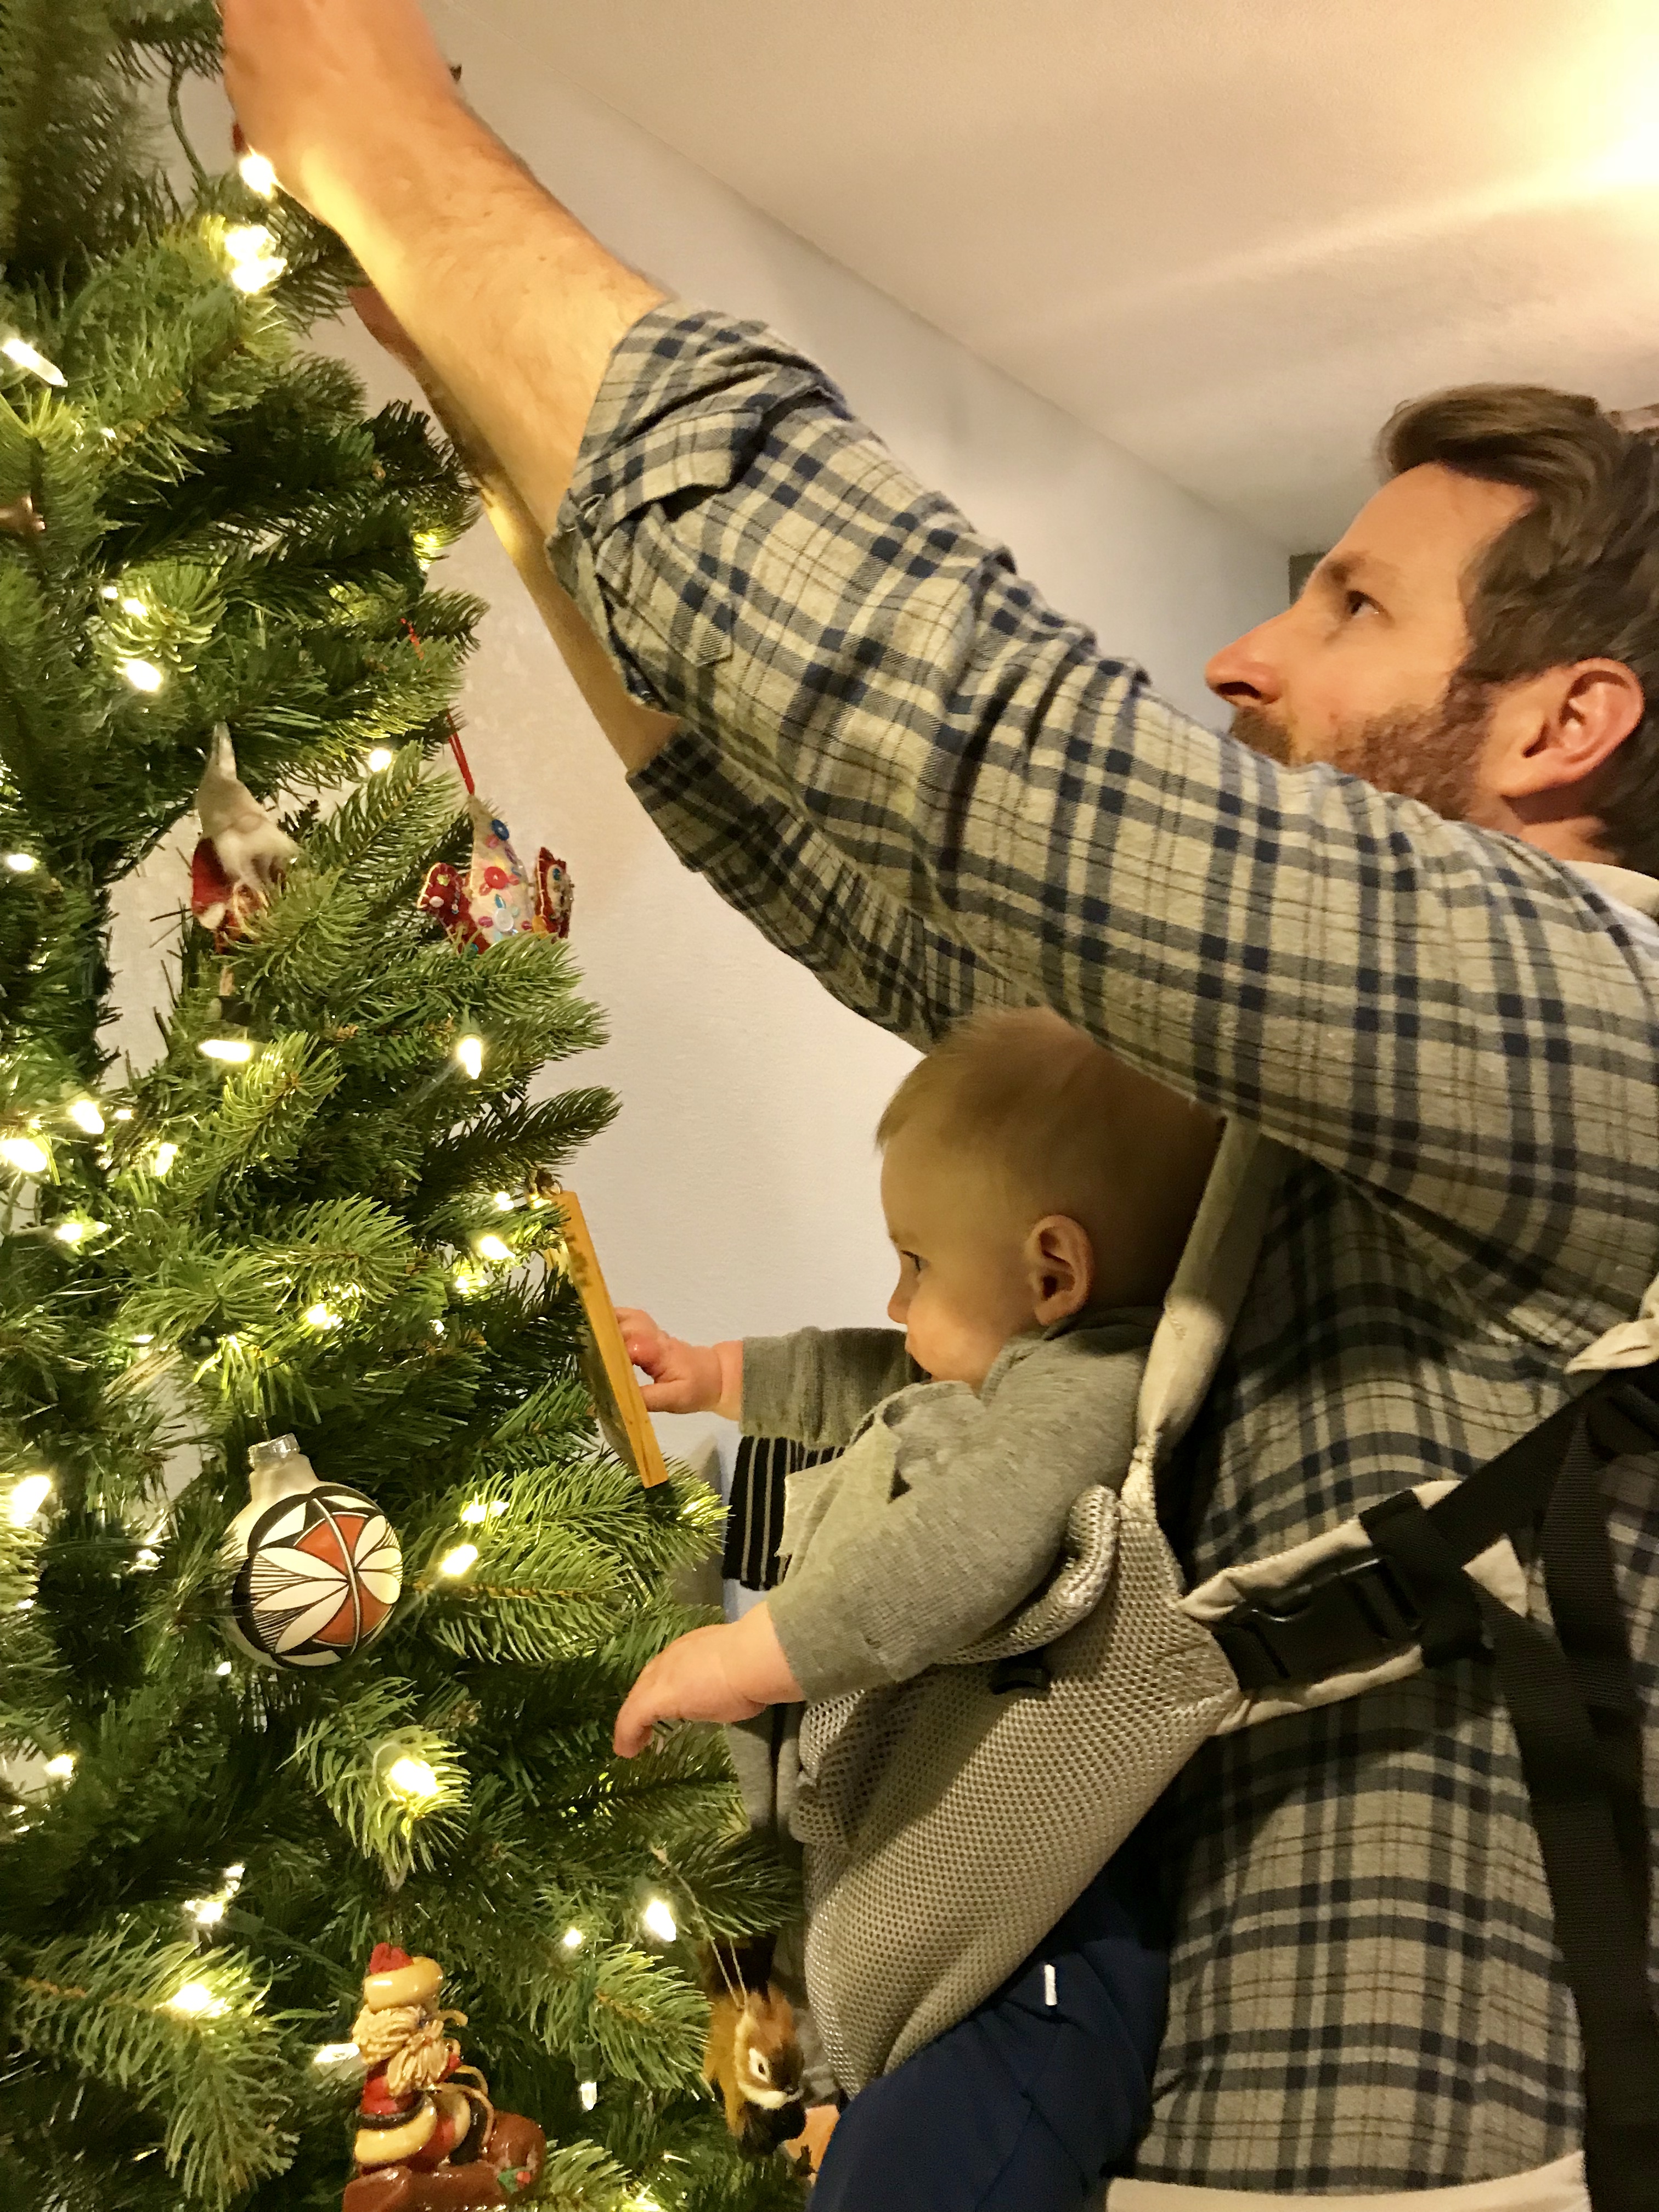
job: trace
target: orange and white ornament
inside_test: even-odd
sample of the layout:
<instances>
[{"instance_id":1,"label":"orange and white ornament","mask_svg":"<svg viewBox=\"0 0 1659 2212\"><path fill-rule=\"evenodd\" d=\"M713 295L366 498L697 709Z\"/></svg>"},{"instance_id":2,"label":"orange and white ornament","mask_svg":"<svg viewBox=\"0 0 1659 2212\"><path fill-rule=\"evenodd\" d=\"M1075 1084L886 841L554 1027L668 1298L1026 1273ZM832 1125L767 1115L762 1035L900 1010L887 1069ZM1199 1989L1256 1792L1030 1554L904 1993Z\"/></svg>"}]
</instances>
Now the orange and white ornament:
<instances>
[{"instance_id":1,"label":"orange and white ornament","mask_svg":"<svg viewBox=\"0 0 1659 2212\"><path fill-rule=\"evenodd\" d=\"M401 1589L402 1560L397 1537L377 1504L359 1492L320 1480L292 1434L255 1443L250 1453L250 1502L230 1524L224 1554L234 1571L228 1631L247 1655L282 1668L308 1669L337 1665L373 1639L385 1626Z\"/></svg>"}]
</instances>

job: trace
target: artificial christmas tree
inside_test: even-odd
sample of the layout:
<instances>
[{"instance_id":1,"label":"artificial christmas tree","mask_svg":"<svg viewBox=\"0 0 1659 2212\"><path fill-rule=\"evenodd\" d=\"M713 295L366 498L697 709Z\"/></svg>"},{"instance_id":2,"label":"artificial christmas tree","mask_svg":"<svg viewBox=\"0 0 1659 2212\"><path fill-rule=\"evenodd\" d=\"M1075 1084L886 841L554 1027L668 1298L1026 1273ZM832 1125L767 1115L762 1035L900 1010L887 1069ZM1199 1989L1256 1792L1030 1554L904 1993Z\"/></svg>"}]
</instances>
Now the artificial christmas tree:
<instances>
[{"instance_id":1,"label":"artificial christmas tree","mask_svg":"<svg viewBox=\"0 0 1659 2212\"><path fill-rule=\"evenodd\" d=\"M544 2129L549 2153L501 2184L521 2201L574 2207L765 2207L796 2200L784 2162L738 2162L696 2080L703 2013L684 1939L775 1924L780 1878L739 1834L722 1753L695 1733L630 1767L609 1757L611 1717L640 1662L685 1622L667 1581L710 1540L712 1501L683 1474L650 1489L599 1441L579 1374L584 1328L550 1174L613 1110L591 1087L530 1101L531 1077L600 1035L558 939L533 930L463 951L420 902L429 869L465 860L471 824L437 757L477 605L428 586L425 568L469 520L465 485L420 417L394 407L366 420L353 379L295 343L352 272L252 161L175 201L143 132L156 93L213 61L212 9L155 0L0 0L0 2201L18 2212L338 2205L367 2091L351 2030L376 1945L439 1960L496 2109ZM137 1071L109 1062L107 937L115 888L189 812L206 772L196 895L156 1060Z\"/></svg>"}]
</instances>

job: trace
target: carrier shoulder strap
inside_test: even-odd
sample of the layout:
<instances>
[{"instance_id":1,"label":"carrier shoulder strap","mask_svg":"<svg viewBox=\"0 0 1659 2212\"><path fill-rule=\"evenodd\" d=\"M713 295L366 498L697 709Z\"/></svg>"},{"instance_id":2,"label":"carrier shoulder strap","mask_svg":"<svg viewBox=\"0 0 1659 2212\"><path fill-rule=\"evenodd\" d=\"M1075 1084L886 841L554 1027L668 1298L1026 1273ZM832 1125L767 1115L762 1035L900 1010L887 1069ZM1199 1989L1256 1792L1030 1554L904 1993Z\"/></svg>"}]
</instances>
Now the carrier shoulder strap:
<instances>
[{"instance_id":1,"label":"carrier shoulder strap","mask_svg":"<svg viewBox=\"0 0 1659 2212\"><path fill-rule=\"evenodd\" d=\"M1643 1785L1642 1710L1614 1575L1599 1473L1617 1456L1659 1450L1659 1366L1607 1375L1431 1506L1408 1490L1359 1516L1376 1554L1346 1562L1314 1583L1236 1609L1214 1632L1246 1692L1312 1681L1372 1663L1385 1653L1419 1642L1428 1666L1484 1651L1492 1656L1516 1735L1555 1916L1556 1936L1580 2023L1584 2080L1586 2181L1594 2212L1659 2212L1659 2027L1649 1973L1650 1854ZM1511 1611L1465 1571L1471 1559L1542 1516L1540 1556L1554 1632Z\"/></svg>"}]
</instances>

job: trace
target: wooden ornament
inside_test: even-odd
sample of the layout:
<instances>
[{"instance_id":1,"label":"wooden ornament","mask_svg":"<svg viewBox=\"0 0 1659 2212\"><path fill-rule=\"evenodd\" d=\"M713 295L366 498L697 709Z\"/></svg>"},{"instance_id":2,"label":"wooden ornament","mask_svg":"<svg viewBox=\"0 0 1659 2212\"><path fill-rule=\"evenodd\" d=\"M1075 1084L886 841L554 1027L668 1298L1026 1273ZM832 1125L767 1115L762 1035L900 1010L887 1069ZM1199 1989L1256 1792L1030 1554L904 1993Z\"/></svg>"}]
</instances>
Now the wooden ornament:
<instances>
[{"instance_id":1,"label":"wooden ornament","mask_svg":"<svg viewBox=\"0 0 1659 2212\"><path fill-rule=\"evenodd\" d=\"M26 492L9 501L0 501L0 532L24 539L43 534L46 526L44 518L39 514L32 495Z\"/></svg>"},{"instance_id":2,"label":"wooden ornament","mask_svg":"<svg viewBox=\"0 0 1659 2212\"><path fill-rule=\"evenodd\" d=\"M644 1486L653 1486L667 1480L667 1470L622 1334L580 1202L569 1190L558 1188L548 1193L562 1218L570 1277L580 1293L589 1334L591 1355L584 1359L583 1372L593 1396L599 1425L610 1447L635 1469Z\"/></svg>"}]
</instances>

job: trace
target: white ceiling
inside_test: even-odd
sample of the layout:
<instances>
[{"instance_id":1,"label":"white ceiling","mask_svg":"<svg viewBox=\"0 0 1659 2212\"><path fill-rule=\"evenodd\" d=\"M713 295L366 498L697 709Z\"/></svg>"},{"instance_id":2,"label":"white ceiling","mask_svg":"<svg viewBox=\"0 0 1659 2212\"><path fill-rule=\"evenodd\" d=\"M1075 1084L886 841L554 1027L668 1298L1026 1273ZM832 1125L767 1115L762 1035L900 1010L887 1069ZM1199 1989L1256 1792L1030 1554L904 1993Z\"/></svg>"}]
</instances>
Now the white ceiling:
<instances>
[{"instance_id":1,"label":"white ceiling","mask_svg":"<svg viewBox=\"0 0 1659 2212\"><path fill-rule=\"evenodd\" d=\"M1328 542L1367 488L1370 441L1396 399L1441 384L1498 376L1566 384L1622 407L1659 398L1659 0L474 0L461 10L509 23L530 67L550 66L635 119L823 250L1085 422L1291 549Z\"/></svg>"}]
</instances>

